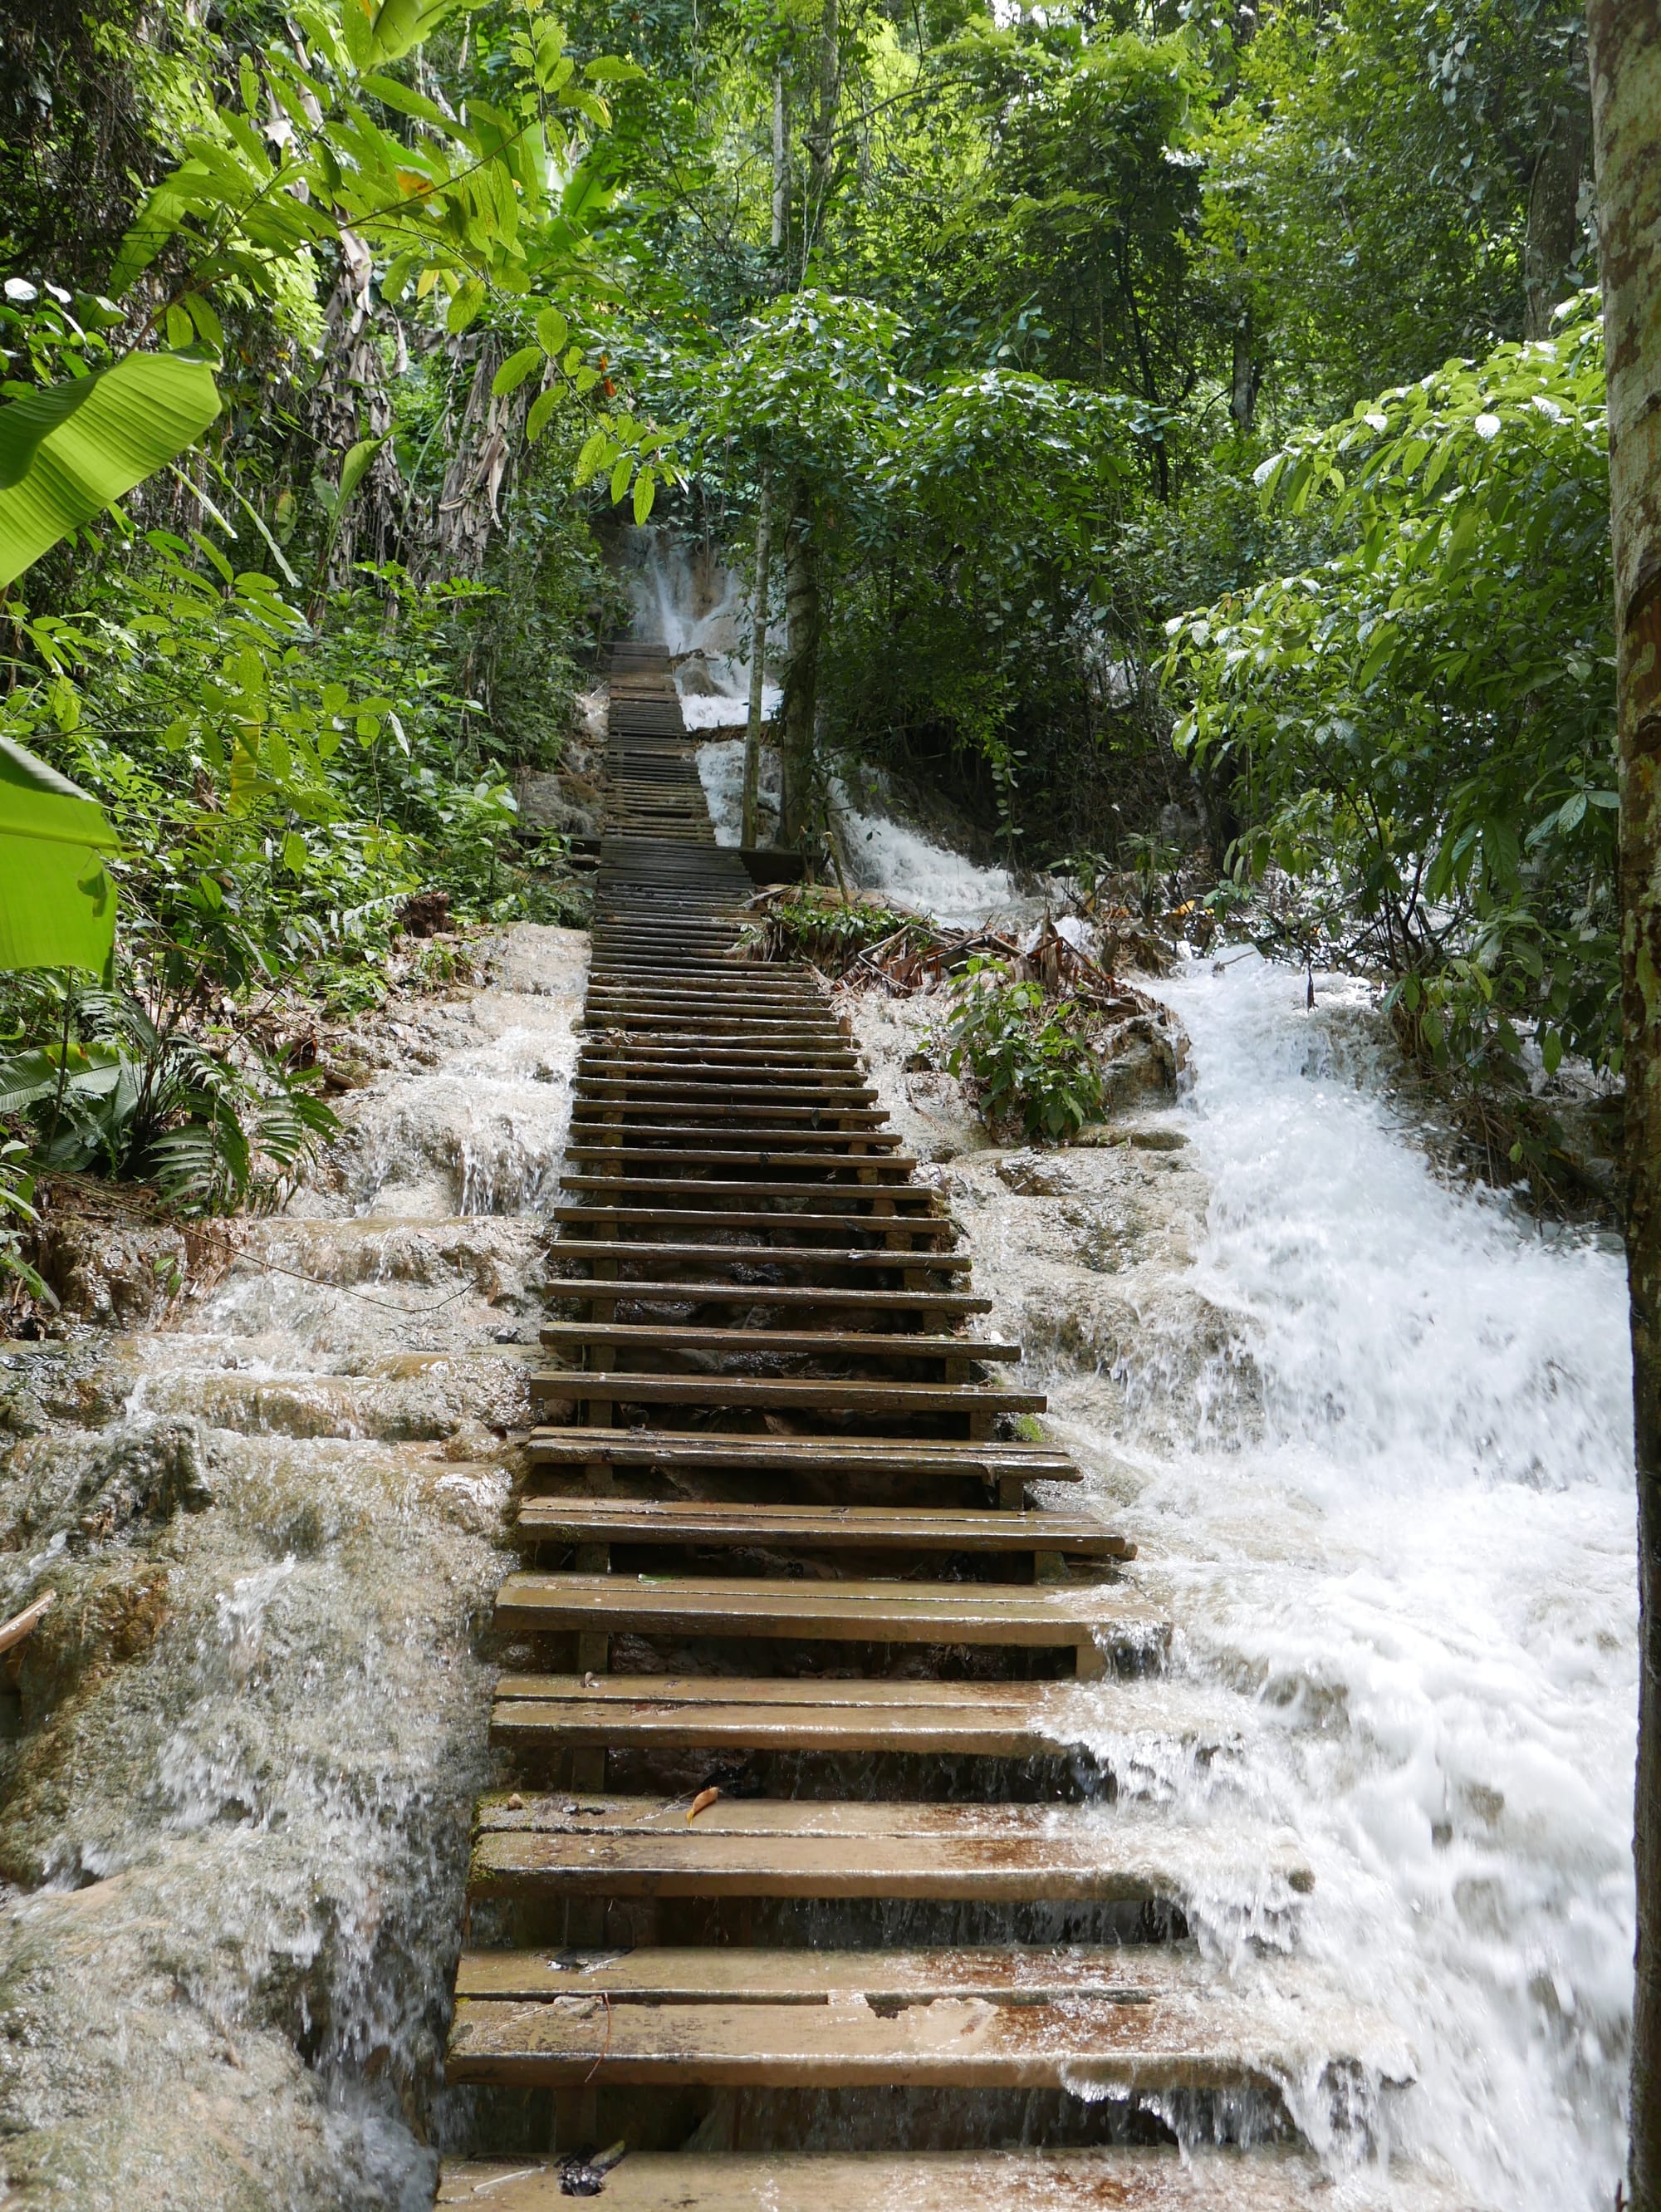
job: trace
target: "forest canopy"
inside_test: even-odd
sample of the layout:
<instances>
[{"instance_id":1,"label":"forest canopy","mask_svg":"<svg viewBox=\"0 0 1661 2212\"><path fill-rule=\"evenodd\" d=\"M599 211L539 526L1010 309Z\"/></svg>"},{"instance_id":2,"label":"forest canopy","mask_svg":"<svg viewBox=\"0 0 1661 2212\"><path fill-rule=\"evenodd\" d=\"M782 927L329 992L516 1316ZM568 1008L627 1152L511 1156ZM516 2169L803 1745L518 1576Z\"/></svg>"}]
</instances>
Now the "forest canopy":
<instances>
[{"instance_id":1,"label":"forest canopy","mask_svg":"<svg viewBox=\"0 0 1661 2212\"><path fill-rule=\"evenodd\" d=\"M276 1175L327 1119L270 1008L294 992L333 1012L373 1001L405 901L439 890L460 917L580 918L563 836L523 822L515 788L562 763L596 643L622 619L610 551L630 524L711 538L742 571L765 518L786 647L785 834L821 838L838 764L854 758L935 781L1026 866L1207 845L1224 909L1271 878L1300 946L1379 971L1415 1048L1490 1083L1536 1052L1616 1067L1607 500L1583 17L1558 0L1122 0L1028 10L969 0L315 0L294 9L33 0L0 25L0 479L31 410L68 407L94 447L93 382L155 372L211 382L215 410L110 474L26 532L7 505L5 740L27 748L106 810L122 922L112 973L19 969L3 986L20 1052L0 1095L13 1133L48 1166L166 1177L192 1203L222 1204Z\"/></svg>"}]
</instances>

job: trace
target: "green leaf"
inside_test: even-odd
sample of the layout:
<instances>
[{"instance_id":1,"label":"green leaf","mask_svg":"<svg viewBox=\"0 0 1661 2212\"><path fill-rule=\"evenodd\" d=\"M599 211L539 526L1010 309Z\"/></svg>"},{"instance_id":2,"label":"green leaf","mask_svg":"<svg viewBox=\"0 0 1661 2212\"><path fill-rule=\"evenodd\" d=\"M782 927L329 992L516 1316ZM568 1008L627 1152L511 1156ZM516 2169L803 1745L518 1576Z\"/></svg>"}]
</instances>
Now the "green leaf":
<instances>
[{"instance_id":1,"label":"green leaf","mask_svg":"<svg viewBox=\"0 0 1661 2212\"><path fill-rule=\"evenodd\" d=\"M207 364L170 356L136 354L88 376L0 406L0 585L9 582L63 538L92 520L141 481L190 447L219 413L219 396Z\"/></svg>"},{"instance_id":2,"label":"green leaf","mask_svg":"<svg viewBox=\"0 0 1661 2212\"><path fill-rule=\"evenodd\" d=\"M0 969L76 966L101 975L107 969L112 953L116 903L114 887L101 855L116 849L118 842L101 809L78 787L21 747L0 737Z\"/></svg>"},{"instance_id":3,"label":"green leaf","mask_svg":"<svg viewBox=\"0 0 1661 2212\"><path fill-rule=\"evenodd\" d=\"M196 337L195 327L188 313L182 306L170 303L166 309L165 320L167 344L175 350L182 350L193 343Z\"/></svg>"},{"instance_id":4,"label":"green leaf","mask_svg":"<svg viewBox=\"0 0 1661 2212\"><path fill-rule=\"evenodd\" d=\"M544 357L543 349L534 343L518 349L505 361L494 377L491 388L494 396L500 398L509 395L521 386L534 369L540 367Z\"/></svg>"},{"instance_id":5,"label":"green leaf","mask_svg":"<svg viewBox=\"0 0 1661 2212\"><path fill-rule=\"evenodd\" d=\"M475 278L464 283L451 301L446 316L446 327L452 335L461 333L474 321L482 307L485 295L485 285L482 280Z\"/></svg>"},{"instance_id":6,"label":"green leaf","mask_svg":"<svg viewBox=\"0 0 1661 2212\"><path fill-rule=\"evenodd\" d=\"M371 73L362 77L362 89L385 105L413 118L424 121L446 132L454 134L457 125L433 100L397 80L380 73Z\"/></svg>"},{"instance_id":7,"label":"green leaf","mask_svg":"<svg viewBox=\"0 0 1661 2212\"><path fill-rule=\"evenodd\" d=\"M284 835L282 845L282 860L283 866L292 874L297 877L305 873L309 855L304 838L296 832L290 830Z\"/></svg>"},{"instance_id":8,"label":"green leaf","mask_svg":"<svg viewBox=\"0 0 1661 2212\"><path fill-rule=\"evenodd\" d=\"M537 396L530 406L526 422L526 435L530 443L535 443L543 433L561 396L559 387L555 385L549 386Z\"/></svg>"},{"instance_id":9,"label":"green leaf","mask_svg":"<svg viewBox=\"0 0 1661 2212\"><path fill-rule=\"evenodd\" d=\"M644 525L650 516L655 500L656 480L654 472L650 467L642 470L635 483L633 504L633 518L636 525Z\"/></svg>"},{"instance_id":10,"label":"green leaf","mask_svg":"<svg viewBox=\"0 0 1661 2212\"><path fill-rule=\"evenodd\" d=\"M343 462L337 495L338 509L343 508L361 483L377 453L387 441L385 434L373 439L359 441L349 448Z\"/></svg>"},{"instance_id":11,"label":"green leaf","mask_svg":"<svg viewBox=\"0 0 1661 2212\"><path fill-rule=\"evenodd\" d=\"M557 359L568 335L569 327L567 319L557 307L549 307L542 310L536 317L536 326L537 339L543 349L550 359Z\"/></svg>"},{"instance_id":12,"label":"green leaf","mask_svg":"<svg viewBox=\"0 0 1661 2212\"><path fill-rule=\"evenodd\" d=\"M609 487L611 500L614 505L621 501L627 488L633 467L633 457L626 452L618 456L612 471Z\"/></svg>"}]
</instances>

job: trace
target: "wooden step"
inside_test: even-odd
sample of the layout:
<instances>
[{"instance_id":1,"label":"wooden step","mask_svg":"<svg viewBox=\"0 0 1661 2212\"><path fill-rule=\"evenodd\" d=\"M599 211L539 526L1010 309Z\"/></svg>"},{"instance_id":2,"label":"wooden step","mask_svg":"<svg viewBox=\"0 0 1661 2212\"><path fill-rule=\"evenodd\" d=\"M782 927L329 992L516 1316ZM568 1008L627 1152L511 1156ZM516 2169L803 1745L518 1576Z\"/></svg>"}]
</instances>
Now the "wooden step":
<instances>
[{"instance_id":1,"label":"wooden step","mask_svg":"<svg viewBox=\"0 0 1661 2212\"><path fill-rule=\"evenodd\" d=\"M888 1312L922 1316L982 1314L992 1311L993 1301L967 1291L913 1290L880 1290L713 1281L658 1282L567 1279L556 1287L560 1297L596 1304L634 1303L643 1304L723 1304L800 1312L831 1309L869 1314Z\"/></svg>"},{"instance_id":2,"label":"wooden step","mask_svg":"<svg viewBox=\"0 0 1661 2212\"><path fill-rule=\"evenodd\" d=\"M1374 2064L1381 2045L1397 2087L1409 2070L1400 2039L1363 2021L1355 2044L1335 2049L1322 2038L1323 2009L1299 2003L1313 1977L1282 1967L1265 2000L1256 2001L1185 1948L1143 1946L1130 1949L857 1953L672 1949L557 1963L547 1954L466 1954L458 1972L457 2008L445 2064L446 2081L530 2087L610 2083L820 2088L1061 2089L1088 2098L1199 2091L1258 2093L1278 2104L1282 2086Z\"/></svg>"},{"instance_id":3,"label":"wooden step","mask_svg":"<svg viewBox=\"0 0 1661 2212\"><path fill-rule=\"evenodd\" d=\"M1043 1413L1048 1403L1044 1393L978 1384L915 1382L895 1379L815 1378L700 1375L675 1376L614 1371L603 1376L577 1370L542 1370L529 1377L532 1397L542 1401L605 1397L620 1402L648 1405L693 1405L724 1411L791 1411L803 1414L846 1413L874 1417L961 1416L983 1421L999 1416Z\"/></svg>"},{"instance_id":4,"label":"wooden step","mask_svg":"<svg viewBox=\"0 0 1661 2212\"><path fill-rule=\"evenodd\" d=\"M733 1170L753 1164L756 1169L774 1171L790 1169L828 1182L831 1177L868 1173L873 1179L870 1188L898 1188L918 1164L914 1159L882 1149L866 1151L806 1150L781 1142L755 1152L752 1164L748 1147L706 1144L652 1146L573 1141L566 1146L567 1159L586 1163L591 1174L602 1168L611 1180L620 1176L639 1181L647 1170L657 1176L664 1169L694 1164ZM916 1195L933 1203L937 1196L926 1186L915 1186ZM900 1179L898 1185L874 1181L877 1176ZM809 1188L797 1189L797 1194L809 1194Z\"/></svg>"},{"instance_id":5,"label":"wooden step","mask_svg":"<svg viewBox=\"0 0 1661 2212\"><path fill-rule=\"evenodd\" d=\"M656 1133L659 1117L679 1115L721 1127L748 1125L771 1117L782 1123L817 1125L823 1121L835 1124L846 1131L882 1127L888 1118L883 1109L849 1104L785 1103L758 1087L747 1097L724 1085L712 1085L702 1094L685 1085L651 1085L603 1080L580 1077L573 1120L585 1128L606 1116L617 1117L603 1125L620 1127L626 1135L635 1127Z\"/></svg>"},{"instance_id":6,"label":"wooden step","mask_svg":"<svg viewBox=\"0 0 1661 2212\"><path fill-rule=\"evenodd\" d=\"M895 1165L885 1160L874 1163L870 1182L841 1179L848 1169L864 1169L865 1162L836 1160L796 1182L763 1180L760 1171L752 1178L730 1175L700 1176L642 1171L641 1162L651 1163L652 1154L624 1155L627 1164L613 1171L567 1173L559 1177L561 1190L621 1192L658 1196L728 1194L737 1200L761 1198L825 1201L836 1197L890 1207L907 1205L914 1210L907 1214L883 1213L882 1219L914 1220L943 1219L926 1192L903 1182L875 1180L876 1174L888 1174ZM728 1169L744 1166L742 1157L716 1155L718 1164ZM664 1161L689 1160L700 1156L663 1154ZM761 1164L767 1170L779 1164L778 1155Z\"/></svg>"},{"instance_id":7,"label":"wooden step","mask_svg":"<svg viewBox=\"0 0 1661 2212\"><path fill-rule=\"evenodd\" d=\"M854 1129L816 1129L799 1121L768 1127L733 1123L712 1115L713 1134L709 1124L681 1127L654 1124L635 1128L624 1118L597 1125L587 1120L575 1125L567 1149L568 1157L590 1157L597 1149L608 1152L655 1152L660 1145L691 1144L701 1153L712 1146L734 1153L756 1152L779 1157L805 1152L815 1164L821 1158L864 1159L894 1151L903 1141L898 1133L878 1125Z\"/></svg>"},{"instance_id":8,"label":"wooden step","mask_svg":"<svg viewBox=\"0 0 1661 2212\"><path fill-rule=\"evenodd\" d=\"M1102 2149L1007 2149L955 2152L833 2154L630 2154L604 2178L604 2212L1332 2212L1334 2187L1314 2158L1292 2150L1115 2148ZM562 2192L561 2157L528 2154L509 2160L445 2161L436 2202L446 2212L567 2212L573 2199ZM1343 2212L1471 2212L1470 2197L1391 2176L1363 2176L1347 2183Z\"/></svg>"},{"instance_id":9,"label":"wooden step","mask_svg":"<svg viewBox=\"0 0 1661 2212\"><path fill-rule=\"evenodd\" d=\"M759 1353L797 1355L828 1358L852 1358L972 1360L985 1364L1018 1362L1022 1357L1021 1346L973 1338L899 1331L882 1334L808 1330L700 1328L670 1322L655 1325L559 1322L543 1326L539 1334L544 1346L573 1349L597 1346L615 1350L656 1350L749 1357Z\"/></svg>"},{"instance_id":10,"label":"wooden step","mask_svg":"<svg viewBox=\"0 0 1661 2212\"><path fill-rule=\"evenodd\" d=\"M718 1548L740 1547L890 1550L997 1554L1038 1553L1124 1561L1136 1558L1137 1546L1088 1516L1063 1512L736 1504L622 1498L535 1498L522 1500L514 1522L518 1535L531 1543L680 1545Z\"/></svg>"},{"instance_id":11,"label":"wooden step","mask_svg":"<svg viewBox=\"0 0 1661 2212\"><path fill-rule=\"evenodd\" d=\"M1046 1447L988 1440L972 1443L943 1440L833 1437L781 1437L639 1429L540 1427L532 1431L525 1449L537 1465L730 1474L772 1474L826 1477L843 1475L962 1478L986 1484L1021 1486L1039 1481L1079 1482L1082 1474L1065 1455Z\"/></svg>"},{"instance_id":12,"label":"wooden step","mask_svg":"<svg viewBox=\"0 0 1661 2212\"><path fill-rule=\"evenodd\" d=\"M912 1270L967 1272L973 1265L968 1255L936 1251L906 1253L883 1249L822 1249L784 1254L775 1246L690 1243L684 1244L620 1240L602 1251L594 1243L561 1237L550 1247L554 1259L639 1262L647 1261L670 1265L697 1264L705 1267L810 1266L815 1270ZM768 1285L750 1285L758 1304L764 1299Z\"/></svg>"},{"instance_id":13,"label":"wooden step","mask_svg":"<svg viewBox=\"0 0 1661 2212\"><path fill-rule=\"evenodd\" d=\"M1186 1829L1172 1819L1128 1819L1119 1807L718 1799L688 1823L684 1800L512 1791L480 1799L468 1884L474 1897L767 1898L1162 1905L1179 1910L1243 1867L1252 1869L1251 1891L1264 1914L1288 1914L1315 1881L1296 1845L1240 1821Z\"/></svg>"},{"instance_id":14,"label":"wooden step","mask_svg":"<svg viewBox=\"0 0 1661 2212\"><path fill-rule=\"evenodd\" d=\"M565 1632L957 1645L1073 1650L1077 1679L1099 1679L1106 1672L1105 1644L1154 1649L1165 1626L1147 1602L1112 1585L1085 1589L991 1583L625 1576L524 1571L506 1577L495 1597L494 1626L504 1634Z\"/></svg>"},{"instance_id":15,"label":"wooden step","mask_svg":"<svg viewBox=\"0 0 1661 2212\"><path fill-rule=\"evenodd\" d=\"M931 1244L955 1238L956 1226L942 1216L917 1213L821 1213L795 1208L701 1208L676 1204L670 1212L660 1204L588 1201L560 1205L551 1209L553 1219L576 1227L585 1225L599 1236L611 1234L615 1223L646 1223L703 1230L725 1228L845 1237L850 1234L871 1234L892 1240L902 1237L927 1239ZM909 1248L890 1241L886 1249L903 1250ZM863 1187L854 1187L852 1194L863 1196ZM834 1187L827 1195L846 1194Z\"/></svg>"},{"instance_id":16,"label":"wooden step","mask_svg":"<svg viewBox=\"0 0 1661 2212\"><path fill-rule=\"evenodd\" d=\"M1220 1721L1217 1708L1149 1675L1077 1687L1071 1684L890 1680L598 1675L506 1674L497 1683L491 1723L492 1741L510 1752L543 1753L573 1747L675 1754L689 1748L715 1753L982 1757L1028 1762L1106 1744L1106 1768L1135 1763L1134 1739L1157 1743L1164 1755L1212 1756L1238 1742L1240 1730Z\"/></svg>"}]
</instances>

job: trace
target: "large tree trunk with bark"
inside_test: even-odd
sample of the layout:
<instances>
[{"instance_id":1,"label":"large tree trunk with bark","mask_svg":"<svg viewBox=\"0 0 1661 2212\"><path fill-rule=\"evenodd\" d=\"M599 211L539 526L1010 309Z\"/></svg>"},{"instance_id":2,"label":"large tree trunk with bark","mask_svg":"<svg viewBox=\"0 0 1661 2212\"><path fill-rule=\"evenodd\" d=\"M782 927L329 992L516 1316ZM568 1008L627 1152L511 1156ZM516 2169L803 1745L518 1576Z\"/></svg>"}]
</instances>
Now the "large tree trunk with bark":
<instances>
[{"instance_id":1,"label":"large tree trunk with bark","mask_svg":"<svg viewBox=\"0 0 1661 2212\"><path fill-rule=\"evenodd\" d=\"M815 786L818 666L822 624L822 607L816 554L799 496L793 500L785 540L785 606L788 659L781 712L783 788L780 842L785 848L801 848L811 828Z\"/></svg>"},{"instance_id":2,"label":"large tree trunk with bark","mask_svg":"<svg viewBox=\"0 0 1661 2212\"><path fill-rule=\"evenodd\" d=\"M1577 105L1563 105L1555 111L1549 133L1537 159L1530 185L1524 252L1525 335L1531 339L1549 335L1552 311L1569 288L1568 269L1580 236L1579 196L1585 156L1585 118Z\"/></svg>"},{"instance_id":3,"label":"large tree trunk with bark","mask_svg":"<svg viewBox=\"0 0 1661 2212\"><path fill-rule=\"evenodd\" d=\"M1592 0L1589 9L1594 143L1606 322L1620 749L1623 1013L1627 1111L1628 1252L1634 1366L1640 1613L1639 1735L1634 1837L1638 1918L1628 2201L1634 2212L1661 2212L1661 15L1652 0Z\"/></svg>"}]
</instances>

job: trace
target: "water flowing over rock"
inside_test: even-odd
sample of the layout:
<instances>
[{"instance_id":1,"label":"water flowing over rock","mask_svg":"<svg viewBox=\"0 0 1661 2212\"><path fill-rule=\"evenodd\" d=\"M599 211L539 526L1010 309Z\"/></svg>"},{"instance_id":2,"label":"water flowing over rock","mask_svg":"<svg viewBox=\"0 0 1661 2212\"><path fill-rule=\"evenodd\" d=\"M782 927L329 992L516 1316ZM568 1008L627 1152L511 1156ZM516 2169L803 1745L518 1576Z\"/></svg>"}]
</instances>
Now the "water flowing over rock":
<instances>
[{"instance_id":1,"label":"water flowing over rock","mask_svg":"<svg viewBox=\"0 0 1661 2212\"><path fill-rule=\"evenodd\" d=\"M562 1150L586 940L527 927L501 940L488 988L397 1020L411 1060L351 1097L347 1137L288 1214L241 1231L224 1278L156 1334L6 1346L0 1370L0 1586L7 1614L49 1587L59 1595L0 1681L4 1793L0 1822L0 2172L16 2201L82 2212L144 2207L414 2208L431 2203L436 2148L465 2117L437 2075L474 1793L488 1781L488 1674L478 1656L513 1463L509 1432L524 1423L544 1232L536 1211Z\"/></svg>"}]
</instances>

